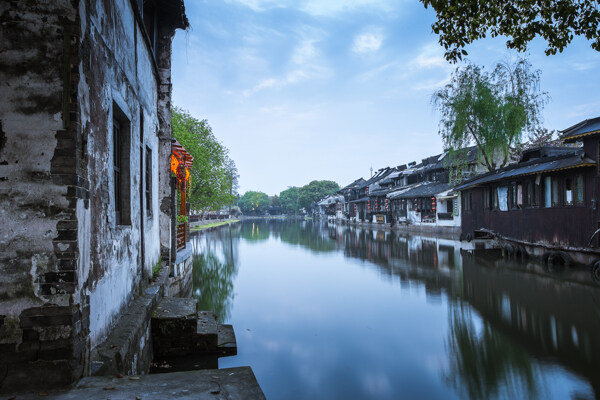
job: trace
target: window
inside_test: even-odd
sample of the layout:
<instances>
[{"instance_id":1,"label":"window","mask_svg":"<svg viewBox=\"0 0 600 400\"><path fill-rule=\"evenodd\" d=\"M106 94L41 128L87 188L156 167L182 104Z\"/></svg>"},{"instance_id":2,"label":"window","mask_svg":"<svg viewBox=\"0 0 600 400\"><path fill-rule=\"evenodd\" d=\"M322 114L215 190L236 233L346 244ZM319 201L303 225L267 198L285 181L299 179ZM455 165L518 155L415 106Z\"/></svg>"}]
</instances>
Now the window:
<instances>
[{"instance_id":1,"label":"window","mask_svg":"<svg viewBox=\"0 0 600 400\"><path fill-rule=\"evenodd\" d=\"M548 176L544 178L544 207L547 208L551 207L551 177Z\"/></svg>"},{"instance_id":2,"label":"window","mask_svg":"<svg viewBox=\"0 0 600 400\"><path fill-rule=\"evenodd\" d=\"M483 197L484 209L488 210L492 208L491 200L491 196L490 193L491 193L490 188L485 187L483 191Z\"/></svg>"},{"instance_id":3,"label":"window","mask_svg":"<svg viewBox=\"0 0 600 400\"><path fill-rule=\"evenodd\" d=\"M558 179L554 178L551 179L552 191L552 207L556 207L560 205L560 196L559 198L560 192L559 183Z\"/></svg>"},{"instance_id":4,"label":"window","mask_svg":"<svg viewBox=\"0 0 600 400\"><path fill-rule=\"evenodd\" d=\"M524 205L528 207L539 207L539 184L535 184L535 180L529 180L524 188Z\"/></svg>"},{"instance_id":5,"label":"window","mask_svg":"<svg viewBox=\"0 0 600 400\"><path fill-rule=\"evenodd\" d=\"M505 186L497 187L498 207L501 211L508 211L508 196L509 188Z\"/></svg>"},{"instance_id":6,"label":"window","mask_svg":"<svg viewBox=\"0 0 600 400\"><path fill-rule=\"evenodd\" d=\"M541 176L537 176L535 180L532 189L533 190L532 195L532 201L531 206L534 207L539 207L540 203L540 188Z\"/></svg>"},{"instance_id":7,"label":"window","mask_svg":"<svg viewBox=\"0 0 600 400\"><path fill-rule=\"evenodd\" d=\"M470 192L468 192L464 194L463 201L463 205L464 211L471 211L472 209L472 193Z\"/></svg>"},{"instance_id":8,"label":"window","mask_svg":"<svg viewBox=\"0 0 600 400\"><path fill-rule=\"evenodd\" d=\"M452 199L448 199L446 202L446 212L448 213L452 213L453 211L453 201Z\"/></svg>"},{"instance_id":9,"label":"window","mask_svg":"<svg viewBox=\"0 0 600 400\"><path fill-rule=\"evenodd\" d=\"M116 224L121 224L121 211L122 205L121 180L121 126L118 120L114 119L113 122L113 170L114 186L115 216Z\"/></svg>"},{"instance_id":10,"label":"window","mask_svg":"<svg viewBox=\"0 0 600 400\"><path fill-rule=\"evenodd\" d=\"M583 205L584 203L583 176L580 174L573 177L569 177L565 179L565 205Z\"/></svg>"},{"instance_id":11,"label":"window","mask_svg":"<svg viewBox=\"0 0 600 400\"><path fill-rule=\"evenodd\" d=\"M496 210L499 208L498 196L498 192L497 189L499 188L493 188L492 192L491 190L492 202L492 208Z\"/></svg>"},{"instance_id":12,"label":"window","mask_svg":"<svg viewBox=\"0 0 600 400\"><path fill-rule=\"evenodd\" d=\"M148 216L152 216L152 155L152 151L150 147L146 146L145 159L145 189L146 211Z\"/></svg>"},{"instance_id":13,"label":"window","mask_svg":"<svg viewBox=\"0 0 600 400\"><path fill-rule=\"evenodd\" d=\"M524 202L523 189L523 185L522 183L518 183L516 186L516 202L517 208L523 208Z\"/></svg>"},{"instance_id":14,"label":"window","mask_svg":"<svg viewBox=\"0 0 600 400\"><path fill-rule=\"evenodd\" d=\"M117 105L113 102L113 191L115 215L115 221L116 225L131 225L130 204L130 170L129 166L130 162L130 126L129 121L125 115Z\"/></svg>"},{"instance_id":15,"label":"window","mask_svg":"<svg viewBox=\"0 0 600 400\"><path fill-rule=\"evenodd\" d=\"M144 2L147 3L143 5L143 17L144 25L150 41L150 45L153 53L156 54L156 45L158 37L157 36L158 32L157 25L157 16L158 18L156 7L154 2Z\"/></svg>"}]
</instances>

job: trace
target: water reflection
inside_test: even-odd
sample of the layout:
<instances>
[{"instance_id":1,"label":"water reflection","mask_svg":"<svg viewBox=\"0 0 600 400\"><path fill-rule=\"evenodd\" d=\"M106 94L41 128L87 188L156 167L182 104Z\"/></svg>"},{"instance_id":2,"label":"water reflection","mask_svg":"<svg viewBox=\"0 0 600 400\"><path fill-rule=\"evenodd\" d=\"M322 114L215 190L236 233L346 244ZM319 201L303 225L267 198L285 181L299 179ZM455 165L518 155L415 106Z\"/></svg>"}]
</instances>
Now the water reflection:
<instances>
[{"instance_id":1,"label":"water reflection","mask_svg":"<svg viewBox=\"0 0 600 400\"><path fill-rule=\"evenodd\" d=\"M502 393L504 397L515 398L522 397L525 393L527 398L538 398L536 376L539 376L525 348L510 340L504 335L493 328L489 322L484 321L483 326L478 329L475 324L473 313L470 307L460 302L453 302L450 308L450 333L448 341L448 350L450 361L450 370L448 377L455 388L472 399L495 398Z\"/></svg>"},{"instance_id":2,"label":"water reflection","mask_svg":"<svg viewBox=\"0 0 600 400\"><path fill-rule=\"evenodd\" d=\"M240 225L235 225L216 230L207 235L197 235L192 239L193 253L193 297L198 299L198 310L209 310L215 312L221 324L229 318L234 298L234 287L233 282L238 272L237 264L240 229Z\"/></svg>"},{"instance_id":3,"label":"water reflection","mask_svg":"<svg viewBox=\"0 0 600 400\"><path fill-rule=\"evenodd\" d=\"M227 323L233 323L238 334L239 356L226 360L227 366L251 365L268 398L396 398L400 397L457 398L591 398L600 396L600 326L600 290L596 287L562 282L556 279L525 272L535 270L529 265L506 261L493 252L463 252L459 242L448 239L402 234L311 222L291 222L273 220L242 223L232 230L224 229L201 235L196 239L194 266L195 294L205 307L214 309ZM242 258L245 274L238 276L238 248L243 248ZM243 302L234 298L234 292L243 297Z\"/></svg>"}]
</instances>

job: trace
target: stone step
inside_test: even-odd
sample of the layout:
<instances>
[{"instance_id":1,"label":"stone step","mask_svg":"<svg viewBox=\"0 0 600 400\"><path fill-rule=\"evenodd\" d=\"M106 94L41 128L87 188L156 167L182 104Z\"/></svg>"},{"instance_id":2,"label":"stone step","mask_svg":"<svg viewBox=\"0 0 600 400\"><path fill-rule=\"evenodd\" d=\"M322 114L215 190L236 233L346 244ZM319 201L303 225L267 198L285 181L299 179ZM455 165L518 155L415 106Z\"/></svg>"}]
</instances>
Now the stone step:
<instances>
[{"instance_id":1,"label":"stone step","mask_svg":"<svg viewBox=\"0 0 600 400\"><path fill-rule=\"evenodd\" d=\"M155 356L163 356L185 354L196 348L197 332L197 317L196 306L197 302L195 299L168 297L164 297L157 306L152 315L151 326L153 349Z\"/></svg>"},{"instance_id":2,"label":"stone step","mask_svg":"<svg viewBox=\"0 0 600 400\"><path fill-rule=\"evenodd\" d=\"M237 354L237 344L234 330L232 325L220 324L218 327L218 353L223 356L231 356Z\"/></svg>"},{"instance_id":3,"label":"stone step","mask_svg":"<svg viewBox=\"0 0 600 400\"><path fill-rule=\"evenodd\" d=\"M216 315L212 312L208 311L201 311L197 313L197 327L196 331L198 347L198 353L213 353L217 352L218 340L218 324Z\"/></svg>"},{"instance_id":4,"label":"stone step","mask_svg":"<svg viewBox=\"0 0 600 400\"><path fill-rule=\"evenodd\" d=\"M221 356L237 355L237 346L233 326L218 324L217 317L212 311L202 311L196 312L197 299L164 297L159 303L152 315L151 327L154 357L165 357L196 354L213 354Z\"/></svg>"}]
</instances>

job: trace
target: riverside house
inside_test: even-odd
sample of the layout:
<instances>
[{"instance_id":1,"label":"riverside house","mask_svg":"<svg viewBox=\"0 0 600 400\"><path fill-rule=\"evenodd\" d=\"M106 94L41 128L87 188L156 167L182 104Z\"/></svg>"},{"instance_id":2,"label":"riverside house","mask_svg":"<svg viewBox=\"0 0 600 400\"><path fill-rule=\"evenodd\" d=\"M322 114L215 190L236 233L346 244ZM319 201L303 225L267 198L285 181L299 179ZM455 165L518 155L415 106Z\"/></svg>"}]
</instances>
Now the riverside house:
<instances>
[{"instance_id":1,"label":"riverside house","mask_svg":"<svg viewBox=\"0 0 600 400\"><path fill-rule=\"evenodd\" d=\"M342 196L341 204L339 208L341 209L341 213L338 213L337 218L340 219L352 218L356 216L355 206L349 202L358 199L359 188L365 183L365 180L361 177L348 185L340 189L337 193Z\"/></svg>"},{"instance_id":2,"label":"riverside house","mask_svg":"<svg viewBox=\"0 0 600 400\"><path fill-rule=\"evenodd\" d=\"M583 144L577 147L540 147L525 151L518 163L475 178L456 188L462 193L462 227L464 238L475 238L479 231L483 229L491 231L512 244L510 248L545 257L556 256L562 263L568 264L574 256L578 262L588 263L600 257L600 253L592 251L600 244L596 233L600 226L600 214L598 207L599 152L600 118L594 118L575 125L561 132L564 144ZM552 254L558 249L574 249L588 248L585 252Z\"/></svg>"},{"instance_id":3,"label":"riverside house","mask_svg":"<svg viewBox=\"0 0 600 400\"><path fill-rule=\"evenodd\" d=\"M386 196L390 205L392 222L416 231L426 231L455 234L460 234L461 228L461 223L459 202L460 194L452 189L453 185L450 183L451 173L457 174L449 168L451 163L449 152L445 153L423 159L421 163L402 171L397 185ZM471 147L464 154L463 167L459 172L462 177L471 176L481 171L482 167L478 160L476 147Z\"/></svg>"},{"instance_id":4,"label":"riverside house","mask_svg":"<svg viewBox=\"0 0 600 400\"><path fill-rule=\"evenodd\" d=\"M352 200L345 199L351 209L349 213L349 217L352 222L371 222L371 213L370 209L371 205L369 194L374 187L378 189L379 185L375 186L378 182L393 172L392 168L387 167L379 170L369 179L361 183L356 185L348 192L347 196L352 197L356 197L356 199Z\"/></svg>"},{"instance_id":5,"label":"riverside house","mask_svg":"<svg viewBox=\"0 0 600 400\"><path fill-rule=\"evenodd\" d=\"M171 129L171 44L176 30L189 27L182 0L56 1L32 0L3 2L0 17L1 56L0 115L0 200L2 216L0 231L0 384L0 393L26 388L34 390L66 385L93 372L91 353L109 334L123 311L149 280L162 253L169 253L172 202L170 181ZM142 371L141 359L126 364L132 370ZM149 341L145 336L134 344L147 348Z\"/></svg>"}]
</instances>

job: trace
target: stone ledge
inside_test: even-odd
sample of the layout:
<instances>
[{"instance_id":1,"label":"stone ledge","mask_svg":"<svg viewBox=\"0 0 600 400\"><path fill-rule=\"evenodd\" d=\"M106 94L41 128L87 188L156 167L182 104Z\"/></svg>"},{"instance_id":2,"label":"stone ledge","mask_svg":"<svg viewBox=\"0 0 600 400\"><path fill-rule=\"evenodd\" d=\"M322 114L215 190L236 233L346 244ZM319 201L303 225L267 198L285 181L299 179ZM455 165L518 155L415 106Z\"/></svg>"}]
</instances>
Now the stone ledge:
<instances>
[{"instance_id":1,"label":"stone ledge","mask_svg":"<svg viewBox=\"0 0 600 400\"><path fill-rule=\"evenodd\" d=\"M266 398L259 385L253 372L250 367L238 367L219 370L205 370L178 372L118 378L112 377L88 377L83 379L71 390L51 392L44 398L58 400L102 399L109 398L114 400L121 399L129 399L160 400L172 398L183 399L232 399L262 400ZM40 399L37 393L18 397L19 399L28 400Z\"/></svg>"},{"instance_id":2,"label":"stone ledge","mask_svg":"<svg viewBox=\"0 0 600 400\"><path fill-rule=\"evenodd\" d=\"M90 375L97 376L122 374L123 375L131 375L147 371L150 363L153 358L150 333L150 323L153 310L164 295L164 290L169 274L169 267L163 267L160 271L156 280L145 289L142 295L134 299L123 313L106 339L91 351L91 368Z\"/></svg>"}]
</instances>

